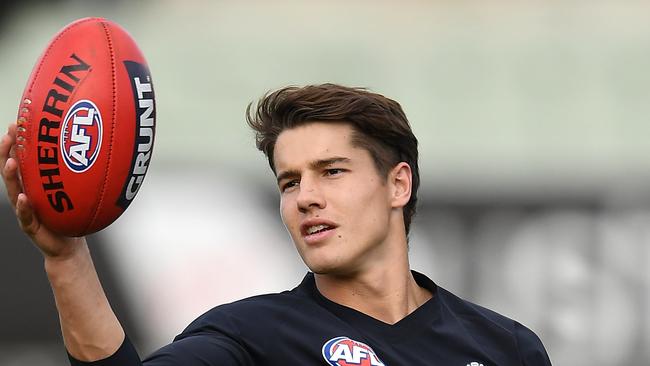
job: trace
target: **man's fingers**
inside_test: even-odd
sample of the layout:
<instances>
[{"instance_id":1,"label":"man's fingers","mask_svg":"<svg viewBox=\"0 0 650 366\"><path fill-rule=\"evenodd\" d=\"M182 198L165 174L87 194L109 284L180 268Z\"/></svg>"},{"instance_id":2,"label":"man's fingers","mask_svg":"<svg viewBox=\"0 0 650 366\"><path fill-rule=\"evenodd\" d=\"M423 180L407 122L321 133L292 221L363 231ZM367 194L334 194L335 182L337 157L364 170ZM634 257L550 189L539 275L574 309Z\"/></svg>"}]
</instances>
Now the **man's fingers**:
<instances>
[{"instance_id":1,"label":"man's fingers","mask_svg":"<svg viewBox=\"0 0 650 366\"><path fill-rule=\"evenodd\" d=\"M15 157L16 144L21 143L18 141L20 141L18 137L17 136L17 132L19 128L25 128L23 127L18 127L17 123L10 123L8 127L8 134L10 137L12 142L9 153L9 157Z\"/></svg>"},{"instance_id":2,"label":"man's fingers","mask_svg":"<svg viewBox=\"0 0 650 366\"><path fill-rule=\"evenodd\" d=\"M38 229L38 222L35 218L34 213L28 200L27 197L24 193L20 193L17 197L16 202L16 215L19 221L22 230L30 236L34 236Z\"/></svg>"},{"instance_id":3,"label":"man's fingers","mask_svg":"<svg viewBox=\"0 0 650 366\"><path fill-rule=\"evenodd\" d=\"M13 136L8 133L4 135L0 138L0 167L4 167L5 163L7 159L10 155L10 151L13 144Z\"/></svg>"},{"instance_id":4,"label":"man's fingers","mask_svg":"<svg viewBox=\"0 0 650 366\"><path fill-rule=\"evenodd\" d=\"M14 158L10 158L6 160L2 173L7 192L8 198L15 209L18 196L22 191L21 184L18 175L18 163Z\"/></svg>"},{"instance_id":5,"label":"man's fingers","mask_svg":"<svg viewBox=\"0 0 650 366\"><path fill-rule=\"evenodd\" d=\"M25 233L32 237L36 235L40 227L39 221L37 220L31 205L25 193L23 193L19 170L19 165L13 153L15 148L17 125L13 123L9 125L7 134L0 138L0 171L6 187L8 196L11 203L15 210L20 226Z\"/></svg>"},{"instance_id":6,"label":"man's fingers","mask_svg":"<svg viewBox=\"0 0 650 366\"><path fill-rule=\"evenodd\" d=\"M11 137L15 139L16 135L17 128L18 126L16 122L13 122L8 125L8 133Z\"/></svg>"},{"instance_id":7,"label":"man's fingers","mask_svg":"<svg viewBox=\"0 0 650 366\"><path fill-rule=\"evenodd\" d=\"M13 153L12 154L16 141L16 136L17 126L15 122L8 125L7 133L0 138L0 173L4 181L9 199L13 207L15 208L18 194L22 192L22 187L19 175L18 163Z\"/></svg>"}]
</instances>

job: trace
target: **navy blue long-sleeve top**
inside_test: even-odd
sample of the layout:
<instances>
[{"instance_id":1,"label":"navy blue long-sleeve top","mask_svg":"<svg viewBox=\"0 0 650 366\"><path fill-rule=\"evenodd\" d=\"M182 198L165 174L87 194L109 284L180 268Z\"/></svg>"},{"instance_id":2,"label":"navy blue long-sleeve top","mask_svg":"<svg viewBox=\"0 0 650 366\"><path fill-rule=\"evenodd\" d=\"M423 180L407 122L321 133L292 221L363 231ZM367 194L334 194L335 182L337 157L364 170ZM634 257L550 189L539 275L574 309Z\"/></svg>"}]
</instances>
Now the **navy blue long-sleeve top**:
<instances>
[{"instance_id":1,"label":"navy blue long-sleeve top","mask_svg":"<svg viewBox=\"0 0 650 366\"><path fill-rule=\"evenodd\" d=\"M72 366L185 366L320 365L407 366L430 365L453 366L541 366L552 365L540 339L530 329L511 319L462 299L437 285L424 275L412 272L418 284L430 291L433 297L402 320L392 325L378 320L353 309L330 301L318 292L312 272L307 274L300 285L292 290L276 294L256 296L213 308L192 322L174 341L155 352L142 361L127 337L116 353L105 359L88 363L69 357Z\"/></svg>"}]
</instances>

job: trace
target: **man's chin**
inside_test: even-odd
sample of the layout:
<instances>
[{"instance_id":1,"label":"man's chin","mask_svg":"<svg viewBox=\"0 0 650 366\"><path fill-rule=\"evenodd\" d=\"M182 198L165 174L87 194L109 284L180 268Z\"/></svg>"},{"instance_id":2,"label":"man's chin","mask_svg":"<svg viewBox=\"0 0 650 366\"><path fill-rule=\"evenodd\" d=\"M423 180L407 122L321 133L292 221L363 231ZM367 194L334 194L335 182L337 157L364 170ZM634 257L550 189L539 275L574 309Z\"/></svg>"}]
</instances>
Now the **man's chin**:
<instances>
[{"instance_id":1,"label":"man's chin","mask_svg":"<svg viewBox=\"0 0 650 366\"><path fill-rule=\"evenodd\" d=\"M349 268L349 266L344 266L339 263L312 263L307 265L311 272L317 275L323 276L338 277L349 277L353 276L356 272L353 268Z\"/></svg>"},{"instance_id":2,"label":"man's chin","mask_svg":"<svg viewBox=\"0 0 650 366\"><path fill-rule=\"evenodd\" d=\"M312 272L319 275L342 276L347 276L354 272L355 272L355 267L347 258L335 255L330 251L321 251L319 252L314 252L300 253L303 261L309 269Z\"/></svg>"},{"instance_id":3,"label":"man's chin","mask_svg":"<svg viewBox=\"0 0 650 366\"><path fill-rule=\"evenodd\" d=\"M307 266L312 273L320 275L325 275L330 274L333 270L334 269L330 266L325 265L320 263L318 264L307 264Z\"/></svg>"}]
</instances>

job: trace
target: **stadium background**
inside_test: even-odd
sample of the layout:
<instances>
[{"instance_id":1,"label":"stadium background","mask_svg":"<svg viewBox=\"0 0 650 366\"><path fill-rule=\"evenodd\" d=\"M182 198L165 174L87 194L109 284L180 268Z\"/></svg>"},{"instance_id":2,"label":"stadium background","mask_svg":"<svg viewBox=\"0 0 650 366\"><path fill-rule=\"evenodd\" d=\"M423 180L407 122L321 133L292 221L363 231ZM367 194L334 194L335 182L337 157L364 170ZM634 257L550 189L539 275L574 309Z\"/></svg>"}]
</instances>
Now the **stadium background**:
<instances>
[{"instance_id":1,"label":"stadium background","mask_svg":"<svg viewBox=\"0 0 650 366\"><path fill-rule=\"evenodd\" d=\"M650 364L650 125L650 5L643 1L585 0L563 1L389 1L57 1L3 2L0 6L0 120L13 121L22 89L37 56L53 34L70 21L83 16L105 16L123 25L137 40L148 59L156 86L158 122L154 159L145 184L134 204L114 225L89 239L110 300L143 355L168 342L191 320L214 305L254 294L284 290L298 283L305 270L279 220L275 183L262 155L256 151L243 117L246 105L266 91L290 84L333 82L370 88L401 102L421 143L421 202L411 238L412 266L460 295L522 321L541 336L555 365L592 366ZM66 365L55 309L39 254L19 233L4 193L0 201L0 365Z\"/></svg>"}]
</instances>

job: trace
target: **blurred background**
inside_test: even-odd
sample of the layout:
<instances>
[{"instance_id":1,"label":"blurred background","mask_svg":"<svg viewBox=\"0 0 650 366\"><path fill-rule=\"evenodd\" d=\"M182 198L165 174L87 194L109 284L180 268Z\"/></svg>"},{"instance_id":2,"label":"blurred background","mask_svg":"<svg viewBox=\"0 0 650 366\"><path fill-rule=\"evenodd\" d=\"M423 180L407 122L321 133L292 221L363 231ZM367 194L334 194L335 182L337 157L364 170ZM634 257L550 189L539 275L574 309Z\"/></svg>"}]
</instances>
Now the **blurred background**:
<instances>
[{"instance_id":1,"label":"blurred background","mask_svg":"<svg viewBox=\"0 0 650 366\"><path fill-rule=\"evenodd\" d=\"M332 82L367 87L401 102L420 141L422 182L419 210L411 234L411 265L456 294L515 318L538 332L555 365L593 366L650 364L650 108L650 3L636 0L512 1L233 1L166 0L156 1L47 1L2 2L0 6L0 120L14 121L21 92L36 59L51 37L66 24L83 16L104 16L121 24L133 35L148 59L156 87L158 121L155 152L144 187L128 211L109 228L89 238L96 263L112 304L143 356L167 343L193 319L215 305L256 294L280 291L297 285L306 271L278 216L278 196L273 177L244 122L245 107L267 91L287 85ZM0 365L67 365L54 305L38 251L20 233L4 193L0 199Z\"/></svg>"}]
</instances>

